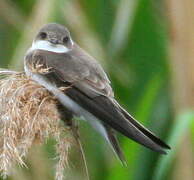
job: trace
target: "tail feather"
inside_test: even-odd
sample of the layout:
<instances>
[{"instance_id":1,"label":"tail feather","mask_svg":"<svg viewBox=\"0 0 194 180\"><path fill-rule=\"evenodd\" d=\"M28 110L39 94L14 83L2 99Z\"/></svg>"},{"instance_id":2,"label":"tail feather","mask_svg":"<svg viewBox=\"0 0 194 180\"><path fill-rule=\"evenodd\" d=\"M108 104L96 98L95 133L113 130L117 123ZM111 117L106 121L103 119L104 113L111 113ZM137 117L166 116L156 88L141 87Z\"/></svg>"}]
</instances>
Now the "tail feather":
<instances>
[{"instance_id":1,"label":"tail feather","mask_svg":"<svg viewBox=\"0 0 194 180\"><path fill-rule=\"evenodd\" d=\"M88 121L91 126L100 134L101 134L101 135L107 142L108 143L115 154L124 166L126 166L126 164L127 164L124 156L117 140L117 138L114 131L111 127L104 123L102 123L93 116L89 116L91 117L87 117L91 120L89 121Z\"/></svg>"},{"instance_id":2,"label":"tail feather","mask_svg":"<svg viewBox=\"0 0 194 180\"><path fill-rule=\"evenodd\" d=\"M107 125L104 125L104 126L106 130L109 142L111 145L113 149L113 150L121 162L124 166L127 166L126 160L120 147L116 136L114 130Z\"/></svg>"}]
</instances>

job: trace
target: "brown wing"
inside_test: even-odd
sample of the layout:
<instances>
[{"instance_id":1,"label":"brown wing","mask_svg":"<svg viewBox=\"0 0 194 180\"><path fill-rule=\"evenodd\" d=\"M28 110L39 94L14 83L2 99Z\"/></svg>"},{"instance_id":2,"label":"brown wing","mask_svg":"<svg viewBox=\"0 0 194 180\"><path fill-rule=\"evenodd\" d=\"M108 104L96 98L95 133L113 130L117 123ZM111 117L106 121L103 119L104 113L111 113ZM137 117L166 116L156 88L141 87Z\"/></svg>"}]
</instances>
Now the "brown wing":
<instances>
[{"instance_id":1,"label":"brown wing","mask_svg":"<svg viewBox=\"0 0 194 180\"><path fill-rule=\"evenodd\" d=\"M170 147L168 145L152 134L144 127L138 123L125 111L121 108L113 98L109 95L112 91L110 87L109 82L104 72L98 64L94 61L90 61L89 59L81 57L81 54L79 59L76 59L74 55L68 54L56 54L43 51L37 51L27 55L26 60L26 64L28 68L41 65L41 63L44 67L43 73L38 72L51 83L54 82L58 87L65 86L68 81L72 86L72 88L68 88L65 92L65 95L69 97L72 101L79 105L82 109L90 113L100 121L105 124L118 131L127 137L132 139L145 146L153 150L161 153L165 153L165 149ZM92 118L84 111L78 111L70 108L69 110L80 115L82 115L87 119ZM97 82L104 83L103 87L98 87ZM111 143L116 141L114 141L113 138ZM32 68L29 70L32 71ZM97 81L94 79L97 78ZM107 137L110 139L111 137Z\"/></svg>"},{"instance_id":2,"label":"brown wing","mask_svg":"<svg viewBox=\"0 0 194 180\"><path fill-rule=\"evenodd\" d=\"M100 95L108 96L109 97L114 97L112 89L110 85L110 82L102 68L94 59L78 47L74 48L71 52L64 54L57 54L52 52L48 52L39 50L36 51L31 54L33 57L29 59L41 59L41 61L45 61L41 64L46 64L46 66L56 73L59 78L63 81L72 83L75 87L79 88L81 91L85 92L88 96L93 97Z\"/></svg>"}]
</instances>

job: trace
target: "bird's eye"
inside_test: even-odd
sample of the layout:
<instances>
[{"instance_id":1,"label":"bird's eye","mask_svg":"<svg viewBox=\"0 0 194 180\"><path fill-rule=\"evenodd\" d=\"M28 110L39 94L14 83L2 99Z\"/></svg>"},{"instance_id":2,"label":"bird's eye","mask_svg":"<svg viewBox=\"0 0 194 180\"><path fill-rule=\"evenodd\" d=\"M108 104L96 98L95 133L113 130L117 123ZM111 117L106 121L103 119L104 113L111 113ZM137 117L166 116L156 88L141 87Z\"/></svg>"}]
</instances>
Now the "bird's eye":
<instances>
[{"instance_id":1,"label":"bird's eye","mask_svg":"<svg viewBox=\"0 0 194 180\"><path fill-rule=\"evenodd\" d=\"M47 33L43 32L41 32L40 35L41 39L46 39L47 37Z\"/></svg>"},{"instance_id":2,"label":"bird's eye","mask_svg":"<svg viewBox=\"0 0 194 180\"><path fill-rule=\"evenodd\" d=\"M69 42L70 38L67 36L66 35L63 39L63 43L65 43L65 44Z\"/></svg>"}]
</instances>

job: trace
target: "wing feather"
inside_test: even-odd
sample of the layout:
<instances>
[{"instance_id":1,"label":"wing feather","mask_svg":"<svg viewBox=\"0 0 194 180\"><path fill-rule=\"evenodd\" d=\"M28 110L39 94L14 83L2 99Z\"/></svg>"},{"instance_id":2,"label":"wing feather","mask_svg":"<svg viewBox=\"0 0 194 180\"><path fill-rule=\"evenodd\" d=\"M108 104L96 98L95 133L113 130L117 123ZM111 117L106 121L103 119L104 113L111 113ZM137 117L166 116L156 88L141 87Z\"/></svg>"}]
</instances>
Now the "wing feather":
<instances>
[{"instance_id":1,"label":"wing feather","mask_svg":"<svg viewBox=\"0 0 194 180\"><path fill-rule=\"evenodd\" d=\"M151 134L142 126L141 126L124 111L120 107L113 98L113 93L108 79L106 75L100 66L94 61L87 59L87 55L85 58L76 59L74 55L70 54L56 54L48 52L46 53L40 50L39 50L29 56L27 60L31 59L34 63L40 62L51 71L43 76L49 78L49 82L52 82L52 78L54 78L53 81L58 87L63 86L67 82L71 84L72 88L67 89L64 93L80 106L85 109L92 114L98 119L112 128L118 131L124 135L153 150L161 153L165 153L164 149L169 147L152 134Z\"/></svg>"},{"instance_id":2,"label":"wing feather","mask_svg":"<svg viewBox=\"0 0 194 180\"><path fill-rule=\"evenodd\" d=\"M90 56L84 51L77 47L75 47L72 51L67 54L57 54L48 52L46 53L40 50L35 53L39 55L44 54L46 61L48 67L52 67L53 69L61 80L64 81L72 82L76 87L81 88L88 89L88 91L90 91L88 95L92 94L92 97L102 95L110 97L114 97L112 89L110 85L110 82L106 74L102 68L96 61L95 59Z\"/></svg>"}]
</instances>

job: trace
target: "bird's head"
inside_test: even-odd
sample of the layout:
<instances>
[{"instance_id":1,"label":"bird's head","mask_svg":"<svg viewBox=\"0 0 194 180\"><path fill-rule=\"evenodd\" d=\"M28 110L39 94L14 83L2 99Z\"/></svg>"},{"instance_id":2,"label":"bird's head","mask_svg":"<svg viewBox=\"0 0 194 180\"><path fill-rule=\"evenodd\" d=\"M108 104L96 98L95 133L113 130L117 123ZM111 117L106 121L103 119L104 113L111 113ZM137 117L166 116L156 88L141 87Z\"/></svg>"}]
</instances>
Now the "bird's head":
<instances>
[{"instance_id":1,"label":"bird's head","mask_svg":"<svg viewBox=\"0 0 194 180\"><path fill-rule=\"evenodd\" d=\"M65 53L69 51L73 48L73 44L74 44L71 38L70 33L67 28L59 24L54 23L50 23L48 24L43 26L37 34L33 42L31 50L35 50L37 49L54 52L59 53Z\"/></svg>"}]
</instances>

